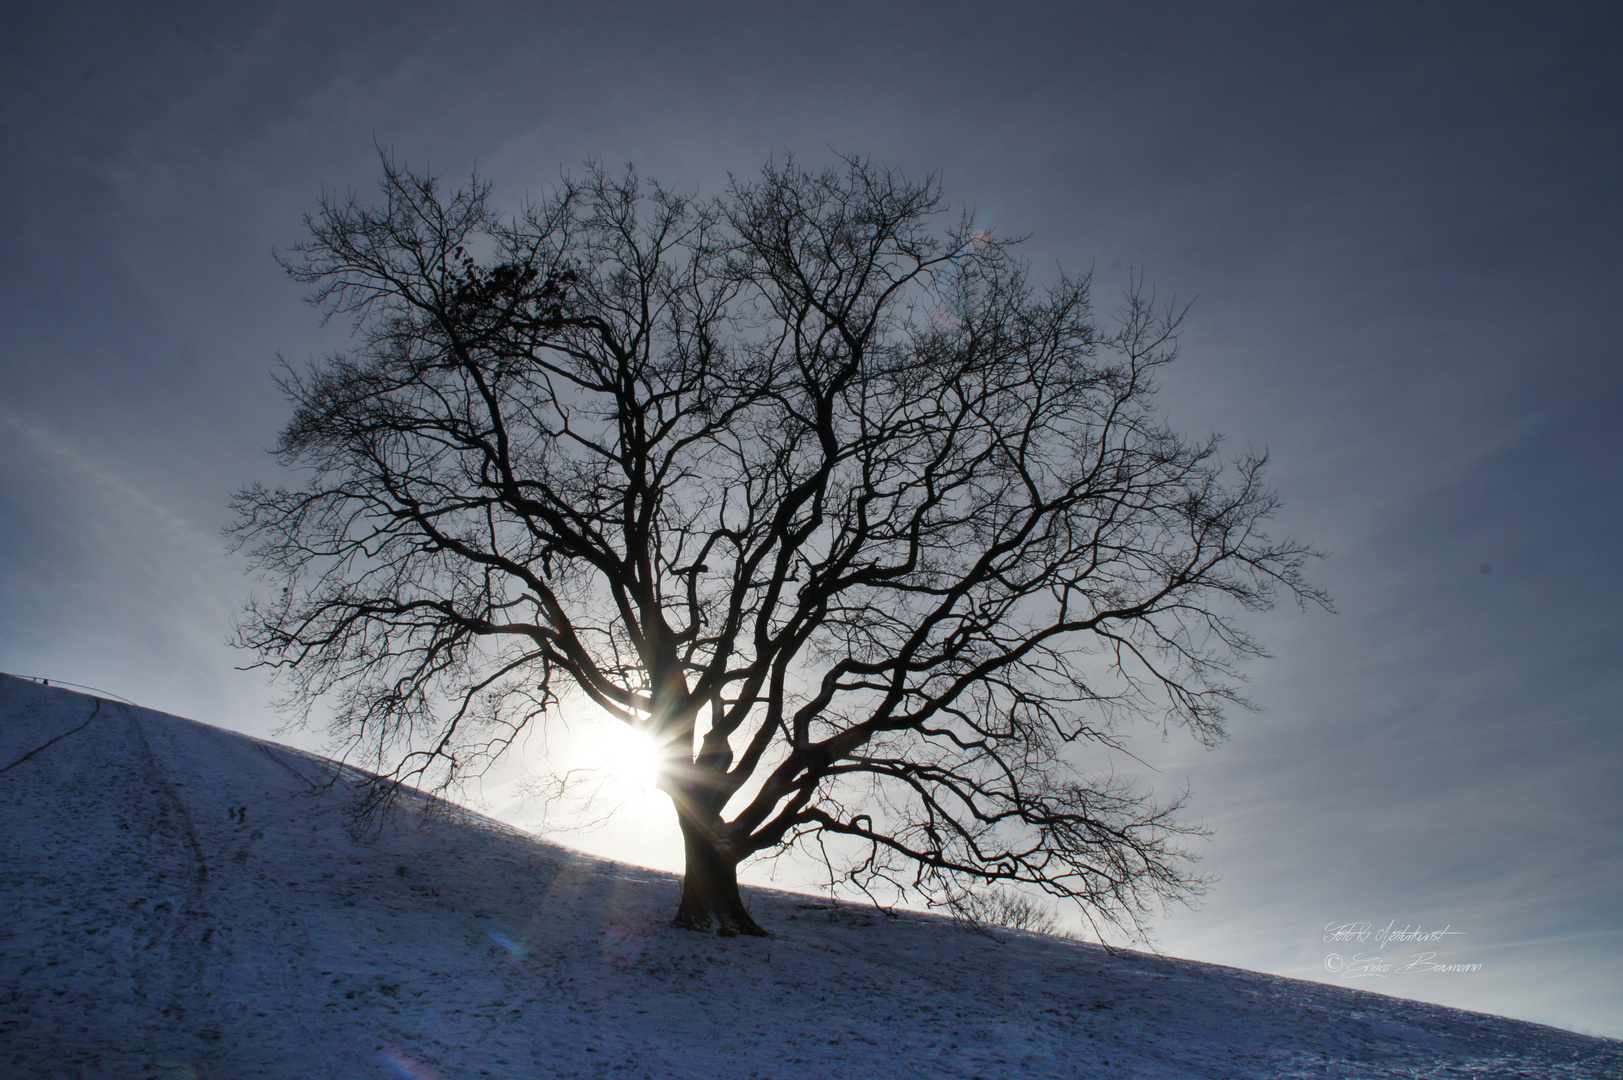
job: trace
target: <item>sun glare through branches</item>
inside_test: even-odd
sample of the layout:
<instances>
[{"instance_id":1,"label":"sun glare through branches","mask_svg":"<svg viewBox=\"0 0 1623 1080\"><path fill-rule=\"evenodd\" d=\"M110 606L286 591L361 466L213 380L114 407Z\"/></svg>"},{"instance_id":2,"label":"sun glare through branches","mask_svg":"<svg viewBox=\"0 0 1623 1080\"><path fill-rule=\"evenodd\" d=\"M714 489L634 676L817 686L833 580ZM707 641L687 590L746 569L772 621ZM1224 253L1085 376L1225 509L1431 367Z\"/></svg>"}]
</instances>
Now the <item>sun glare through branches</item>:
<instances>
[{"instance_id":1,"label":"sun glare through branches","mask_svg":"<svg viewBox=\"0 0 1623 1080\"><path fill-rule=\"evenodd\" d=\"M645 795L655 792L660 761L660 752L654 740L648 735L620 722L611 722L605 726L602 743L608 758L603 767L624 795Z\"/></svg>"}]
</instances>

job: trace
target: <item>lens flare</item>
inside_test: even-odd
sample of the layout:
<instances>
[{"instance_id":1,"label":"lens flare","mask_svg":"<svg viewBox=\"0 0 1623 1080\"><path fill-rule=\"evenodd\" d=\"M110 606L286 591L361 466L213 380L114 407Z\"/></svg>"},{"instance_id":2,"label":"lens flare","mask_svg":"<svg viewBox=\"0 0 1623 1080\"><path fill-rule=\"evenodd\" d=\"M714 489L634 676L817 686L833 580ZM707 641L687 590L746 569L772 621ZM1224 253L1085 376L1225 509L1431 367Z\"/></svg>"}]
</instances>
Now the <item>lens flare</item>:
<instances>
[{"instance_id":1,"label":"lens flare","mask_svg":"<svg viewBox=\"0 0 1623 1080\"><path fill-rule=\"evenodd\" d=\"M515 941L500 933L492 931L488 935L491 940L514 957L522 958L530 953L530 947L527 942Z\"/></svg>"},{"instance_id":2,"label":"lens flare","mask_svg":"<svg viewBox=\"0 0 1623 1080\"><path fill-rule=\"evenodd\" d=\"M378 1056L380 1061L403 1080L440 1080L439 1074L428 1066L413 1059L402 1051L386 1046L380 1050Z\"/></svg>"}]
</instances>

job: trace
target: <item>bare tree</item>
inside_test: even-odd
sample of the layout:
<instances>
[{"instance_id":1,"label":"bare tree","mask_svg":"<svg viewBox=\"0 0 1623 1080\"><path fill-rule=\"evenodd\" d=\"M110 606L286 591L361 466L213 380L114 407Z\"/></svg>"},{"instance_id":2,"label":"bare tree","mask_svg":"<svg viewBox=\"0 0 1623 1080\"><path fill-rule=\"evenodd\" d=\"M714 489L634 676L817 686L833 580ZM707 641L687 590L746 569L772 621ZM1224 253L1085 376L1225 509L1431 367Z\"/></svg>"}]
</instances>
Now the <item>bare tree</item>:
<instances>
[{"instance_id":1,"label":"bare tree","mask_svg":"<svg viewBox=\"0 0 1623 1080\"><path fill-rule=\"evenodd\" d=\"M1052 908L1018 892L1002 888L980 891L970 890L945 905L952 914L971 928L983 933L993 926L1053 936L1071 936L1069 931L1062 931L1058 915Z\"/></svg>"},{"instance_id":2,"label":"bare tree","mask_svg":"<svg viewBox=\"0 0 1623 1080\"><path fill-rule=\"evenodd\" d=\"M1087 775L1082 750L1115 745L1120 723L1137 718L1181 725L1206 744L1221 739L1239 662L1262 654L1234 619L1286 595L1325 602L1301 575L1308 548L1260 531L1277 506L1255 455L1224 463L1215 439L1188 442L1152 412L1153 373L1173 358L1178 315L1134 290L1108 329L1093 317L1087 277L1035 287L1009 244L948 213L935 179L916 182L857 158L818 173L788 162L706 201L598 168L507 217L494 212L483 180L453 191L384 159L381 204L326 197L284 265L328 314L354 319L357 347L281 379L296 410L274 453L306 477L298 490L253 486L238 494L235 537L281 592L247 607L238 642L284 673L297 706L333 692L336 729L373 758L383 784L447 785L491 760L575 694L658 740L686 851L678 926L759 934L735 883L740 860L812 838L844 844L844 873L864 888L887 882L939 901L975 881L1033 885L1110 919L1138 922L1150 905L1193 889L1175 812L1113 774Z\"/></svg>"}]
</instances>

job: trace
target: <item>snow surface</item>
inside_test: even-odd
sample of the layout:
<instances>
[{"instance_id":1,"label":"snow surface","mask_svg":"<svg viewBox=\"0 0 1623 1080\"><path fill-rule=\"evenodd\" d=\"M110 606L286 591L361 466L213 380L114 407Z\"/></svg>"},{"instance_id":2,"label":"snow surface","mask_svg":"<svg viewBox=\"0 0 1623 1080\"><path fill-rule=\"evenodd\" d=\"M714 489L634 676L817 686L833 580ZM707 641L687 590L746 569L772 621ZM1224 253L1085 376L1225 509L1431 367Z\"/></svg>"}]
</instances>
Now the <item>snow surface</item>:
<instances>
[{"instance_id":1,"label":"snow surface","mask_svg":"<svg viewBox=\"0 0 1623 1080\"><path fill-rule=\"evenodd\" d=\"M750 888L748 902L773 939L724 939L670 928L679 881L668 874L589 857L444 804L425 818L421 798L369 836L350 831L347 789L320 785L335 766L314 756L187 720L0 676L0 1078L435 1078L670 1077L735 1078L1136 1077L1623 1077L1623 1042L1312 982L1013 932L989 939L932 916L838 906L812 896Z\"/></svg>"}]
</instances>

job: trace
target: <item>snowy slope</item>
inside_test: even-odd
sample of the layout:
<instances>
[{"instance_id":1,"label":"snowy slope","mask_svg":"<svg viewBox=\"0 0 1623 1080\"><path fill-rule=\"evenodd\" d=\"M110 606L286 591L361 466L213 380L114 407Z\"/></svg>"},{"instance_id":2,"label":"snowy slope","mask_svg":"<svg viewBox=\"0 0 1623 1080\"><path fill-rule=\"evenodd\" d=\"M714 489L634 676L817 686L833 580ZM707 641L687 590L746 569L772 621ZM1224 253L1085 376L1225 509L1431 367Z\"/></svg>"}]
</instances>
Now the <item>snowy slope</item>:
<instances>
[{"instance_id":1,"label":"snowy slope","mask_svg":"<svg viewBox=\"0 0 1623 1080\"><path fill-rule=\"evenodd\" d=\"M777 934L772 940L717 939L668 928L678 883L669 875L586 857L462 811L399 815L378 835L356 838L346 828L344 790L311 791L330 766L305 754L181 719L5 677L0 692L0 1078L295 1078L808 1077L1623 1077L1623 1043L1326 985L1010 932L996 942L922 915L885 916L800 895L752 890L753 913Z\"/></svg>"}]
</instances>

